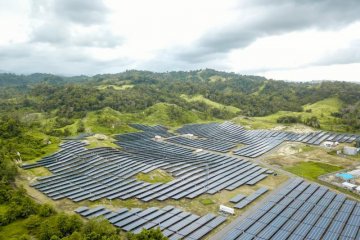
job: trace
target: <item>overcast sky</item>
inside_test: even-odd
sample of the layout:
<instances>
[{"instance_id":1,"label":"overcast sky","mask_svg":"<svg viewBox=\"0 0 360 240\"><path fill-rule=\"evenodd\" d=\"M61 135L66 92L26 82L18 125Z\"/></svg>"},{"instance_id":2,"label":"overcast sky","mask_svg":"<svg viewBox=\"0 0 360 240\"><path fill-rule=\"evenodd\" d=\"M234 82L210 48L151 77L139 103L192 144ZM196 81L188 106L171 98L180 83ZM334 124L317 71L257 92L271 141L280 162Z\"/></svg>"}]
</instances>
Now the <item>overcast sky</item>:
<instances>
[{"instance_id":1,"label":"overcast sky","mask_svg":"<svg viewBox=\"0 0 360 240\"><path fill-rule=\"evenodd\" d=\"M68 75L110 73L120 72L129 69L160 71L189 70L209 68L246 74L253 74L275 79L292 80L335 80L360 81L360 0L199 0L31 0L0 0L0 72L26 73L41 72Z\"/></svg>"}]
</instances>

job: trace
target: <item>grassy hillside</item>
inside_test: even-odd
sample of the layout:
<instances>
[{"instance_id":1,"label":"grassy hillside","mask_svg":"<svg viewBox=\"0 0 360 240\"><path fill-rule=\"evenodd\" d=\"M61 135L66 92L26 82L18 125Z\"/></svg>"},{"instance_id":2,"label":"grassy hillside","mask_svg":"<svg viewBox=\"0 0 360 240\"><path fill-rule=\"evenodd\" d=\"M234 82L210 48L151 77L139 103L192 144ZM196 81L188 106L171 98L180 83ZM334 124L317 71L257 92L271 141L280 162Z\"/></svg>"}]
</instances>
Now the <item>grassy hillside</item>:
<instances>
[{"instance_id":1,"label":"grassy hillside","mask_svg":"<svg viewBox=\"0 0 360 240\"><path fill-rule=\"evenodd\" d=\"M231 106L227 106L210 100L202 96L203 95L190 96L183 94L180 96L184 99L189 102L202 102L214 108L220 109L224 109L225 110L233 113L237 113L241 111L239 108Z\"/></svg>"},{"instance_id":2,"label":"grassy hillside","mask_svg":"<svg viewBox=\"0 0 360 240\"><path fill-rule=\"evenodd\" d=\"M197 123L209 121L214 121L215 119L209 117L199 112L186 110L174 104L158 103L148 108L142 112L136 113L122 113L110 108L105 108L99 111L89 112L83 121L87 132L111 134L130 132L137 131L127 125L130 123L140 123L150 125L155 125L159 124L171 127L177 127L189 123Z\"/></svg>"},{"instance_id":3,"label":"grassy hillside","mask_svg":"<svg viewBox=\"0 0 360 240\"><path fill-rule=\"evenodd\" d=\"M342 105L342 102L337 98L329 98L317 102L313 104L308 104L303 106L305 112L298 112L280 111L274 114L269 115L264 117L240 118L235 119L235 122L242 124L247 125L253 128L272 128L281 125L277 123L277 119L281 117L288 116L292 116L296 117L301 116L302 120L313 116L317 117L321 125L321 129L325 130L342 132L346 130L346 126L338 123L338 119L330 115L333 112L338 112Z\"/></svg>"}]
</instances>

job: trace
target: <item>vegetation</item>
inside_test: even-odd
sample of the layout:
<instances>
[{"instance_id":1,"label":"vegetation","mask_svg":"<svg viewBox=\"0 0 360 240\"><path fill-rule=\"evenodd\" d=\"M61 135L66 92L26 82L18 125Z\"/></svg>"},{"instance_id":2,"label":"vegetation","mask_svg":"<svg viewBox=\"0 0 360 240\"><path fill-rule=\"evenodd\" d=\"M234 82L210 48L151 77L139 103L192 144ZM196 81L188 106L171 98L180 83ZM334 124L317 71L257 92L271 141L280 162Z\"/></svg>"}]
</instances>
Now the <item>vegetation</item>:
<instances>
[{"instance_id":1,"label":"vegetation","mask_svg":"<svg viewBox=\"0 0 360 240\"><path fill-rule=\"evenodd\" d=\"M327 98L323 100L310 104L303 105L304 112L299 112L280 111L276 113L267 116L261 117L255 117L237 118L236 121L241 124L246 125L252 126L254 128L271 128L277 126L278 124L301 123L316 128L320 128L324 130L340 132L349 131L352 129L353 131L358 132L359 130L353 125L348 125L344 124L342 120L333 116L333 112L339 111L344 104L340 99L335 97L336 98Z\"/></svg>"},{"instance_id":2,"label":"vegetation","mask_svg":"<svg viewBox=\"0 0 360 240\"><path fill-rule=\"evenodd\" d=\"M289 167L285 167L284 169L297 175L306 178L310 180L317 181L318 177L325 174L341 170L344 168L337 166L319 162L308 161L310 162L302 162L298 163L293 166Z\"/></svg>"},{"instance_id":3,"label":"vegetation","mask_svg":"<svg viewBox=\"0 0 360 240\"><path fill-rule=\"evenodd\" d=\"M328 130L359 132L360 94L360 84L340 82L300 83L268 80L261 77L242 75L206 69L200 71L156 73L147 71L128 71L116 74L104 74L91 77L85 76L66 77L40 73L29 75L0 74L0 239L117 239L124 237L131 239L164 239L157 230L145 231L138 235L123 236L103 219L95 219L85 222L78 217L54 210L51 206L38 204L27 195L24 189L14 183L18 173L17 165L27 161L33 161L57 151L61 138L86 133L101 133L109 135L137 131L127 125L134 122L153 125L159 123L173 128L184 124L226 120L240 116L236 121L258 127L267 128L279 124L304 123L312 127ZM315 162L304 162L287 168L287 170L313 180L319 175L340 169L337 166ZM221 192L211 198L201 197L193 201L179 201L187 209L198 208L198 215L205 210L217 211L217 205L227 202L232 193ZM172 177L157 171L137 176L141 180L151 182L169 182ZM105 146L114 147L111 136L103 142L89 136L90 147ZM140 205L135 199L121 204L135 206ZM48 175L47 170L38 169L37 175Z\"/></svg>"},{"instance_id":4,"label":"vegetation","mask_svg":"<svg viewBox=\"0 0 360 240\"><path fill-rule=\"evenodd\" d=\"M42 128L47 129L46 134L53 136L60 137L67 135L74 135L80 132L87 131L86 120L89 114L101 112L105 109L111 109L122 115L117 119L99 119L99 125L106 126L106 131L111 133L126 128L121 124L123 119L143 119L152 122L158 117L165 123L173 125L201 121L207 121L219 119L230 119L238 115L250 117L264 125L276 125L278 119L284 116L297 117L301 115L303 120L309 119L309 125L328 130L341 131L359 131L359 94L360 84L342 82L296 83L268 80L261 77L241 75L206 69L198 71L157 73L145 71L127 71L122 73L97 75L92 77L81 76L75 77L63 77L46 74L34 74L29 76L9 74L0 74L0 112L19 112L22 117L26 116L31 118L29 122L40 124ZM320 123L312 122L312 117L316 117ZM97 126L91 123L95 131Z\"/></svg>"},{"instance_id":5,"label":"vegetation","mask_svg":"<svg viewBox=\"0 0 360 240\"><path fill-rule=\"evenodd\" d=\"M301 116L282 116L277 119L277 123L289 124L292 123L301 123Z\"/></svg>"},{"instance_id":6,"label":"vegetation","mask_svg":"<svg viewBox=\"0 0 360 240\"><path fill-rule=\"evenodd\" d=\"M136 175L136 179L142 181L150 183L166 183L172 181L174 178L166 172L162 170L158 169L157 169L147 173L140 173Z\"/></svg>"},{"instance_id":7,"label":"vegetation","mask_svg":"<svg viewBox=\"0 0 360 240\"><path fill-rule=\"evenodd\" d=\"M164 240L169 239L164 236L163 237L161 230L158 228L154 228L156 229L145 230L147 229L141 230L143 231L138 234L135 234L131 233L131 232L127 234L127 238L130 240Z\"/></svg>"}]
</instances>

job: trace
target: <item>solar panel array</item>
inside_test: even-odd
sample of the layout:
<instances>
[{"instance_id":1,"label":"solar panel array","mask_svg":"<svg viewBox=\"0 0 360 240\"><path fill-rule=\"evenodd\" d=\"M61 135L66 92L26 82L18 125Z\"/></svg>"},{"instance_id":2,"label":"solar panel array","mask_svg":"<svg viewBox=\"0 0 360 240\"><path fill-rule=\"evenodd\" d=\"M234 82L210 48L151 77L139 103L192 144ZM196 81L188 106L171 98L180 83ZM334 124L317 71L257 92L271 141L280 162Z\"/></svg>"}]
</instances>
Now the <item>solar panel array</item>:
<instances>
[{"instance_id":1,"label":"solar panel array","mask_svg":"<svg viewBox=\"0 0 360 240\"><path fill-rule=\"evenodd\" d=\"M75 210L75 212L86 218L102 217L106 219L115 226L120 228L125 231L131 231L138 234L143 229L160 228L164 235L170 239L185 239L193 240L200 239L208 234L217 227L227 220L222 216L217 216L210 213L203 216L200 216L186 212L172 206L167 206L161 209L154 207L144 209L134 208L132 209L122 208L112 211L107 209L102 206L99 206L94 208L82 207Z\"/></svg>"},{"instance_id":2,"label":"solar panel array","mask_svg":"<svg viewBox=\"0 0 360 240\"><path fill-rule=\"evenodd\" d=\"M196 136L214 141L222 142L222 144L230 143L235 144L243 144L248 145L233 151L236 155L253 158L258 157L267 152L273 149L285 141L302 142L308 144L318 145L325 141L330 141L345 142L349 143L360 139L360 135L350 134L343 134L320 131L312 133L294 133L281 131L267 130L247 130L240 126L229 122L225 122L223 123L195 124L186 125L176 131L179 133L184 134L193 134ZM205 144L201 148L209 149ZM197 140L193 140L195 143Z\"/></svg>"},{"instance_id":3,"label":"solar panel array","mask_svg":"<svg viewBox=\"0 0 360 240\"><path fill-rule=\"evenodd\" d=\"M116 135L115 138L120 141L132 141L144 139L151 139L155 137L155 136L168 137L174 136L173 134L169 133L165 127L159 125L153 126L149 126L138 124L130 124L130 126L136 129L141 130L143 131L139 132L136 132L124 134Z\"/></svg>"},{"instance_id":4,"label":"solar panel array","mask_svg":"<svg viewBox=\"0 0 360 240\"><path fill-rule=\"evenodd\" d=\"M262 195L268 191L268 189L266 188L260 188L252 194L246 197L240 201L235 205L235 208L241 209L245 207L251 203Z\"/></svg>"},{"instance_id":5,"label":"solar panel array","mask_svg":"<svg viewBox=\"0 0 360 240\"><path fill-rule=\"evenodd\" d=\"M236 147L236 144L229 142L225 142L220 140L212 139L190 139L186 137L178 136L180 137L177 137L171 138L167 140L169 142L187 146L200 149L205 149L213 151L222 152L229 152L231 149Z\"/></svg>"},{"instance_id":6,"label":"solar panel array","mask_svg":"<svg viewBox=\"0 0 360 240\"><path fill-rule=\"evenodd\" d=\"M86 200L95 201L102 198L113 199L122 199L137 198L143 201L189 198L191 199L205 193L214 194L224 189L232 190L243 185L253 185L265 178L269 174L268 170L248 161L229 156L220 155L208 152L197 154L191 149L166 142L160 142L147 138L142 139L130 137L128 133L117 137L123 140L117 142L125 151L109 148L86 149L84 143L78 142L67 142L62 145L63 149L52 156L47 157L32 165L25 165L24 169L39 166L46 166L54 175L39 178L32 186L54 200L68 198L76 202ZM146 173L159 168L164 170L172 175L175 179L167 183L152 184L136 180L134 176L139 173ZM149 132L139 132L138 135L145 135ZM160 129L156 133L167 133ZM155 130L151 129L150 134Z\"/></svg>"},{"instance_id":7,"label":"solar panel array","mask_svg":"<svg viewBox=\"0 0 360 240\"><path fill-rule=\"evenodd\" d=\"M76 141L69 141L62 144L60 144L61 150L54 154L50 156L44 158L34 163L28 164L23 164L21 168L28 169L44 166L47 166L55 163L65 158L71 157L72 155L81 154L81 153L86 151L86 147L85 149L86 144L84 142Z\"/></svg>"},{"instance_id":8,"label":"solar panel array","mask_svg":"<svg viewBox=\"0 0 360 240\"><path fill-rule=\"evenodd\" d=\"M224 240L245 239L274 239L278 240L287 239L308 239L312 240L319 239L345 239L349 240L360 239L360 202L349 200L342 194L337 194L322 186L305 182L301 179L294 179L252 213L230 230L225 237Z\"/></svg>"}]
</instances>

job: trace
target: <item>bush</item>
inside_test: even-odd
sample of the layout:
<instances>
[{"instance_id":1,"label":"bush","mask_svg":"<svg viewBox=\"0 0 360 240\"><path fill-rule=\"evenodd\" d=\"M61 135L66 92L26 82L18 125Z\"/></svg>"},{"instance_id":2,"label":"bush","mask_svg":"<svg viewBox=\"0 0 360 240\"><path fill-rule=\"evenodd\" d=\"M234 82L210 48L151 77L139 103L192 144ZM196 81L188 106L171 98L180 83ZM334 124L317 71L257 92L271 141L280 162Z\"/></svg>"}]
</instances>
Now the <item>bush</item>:
<instances>
[{"instance_id":1,"label":"bush","mask_svg":"<svg viewBox=\"0 0 360 240\"><path fill-rule=\"evenodd\" d=\"M69 236L74 232L80 230L83 224L80 218L76 215L68 215L61 213L63 214L58 214L50 217L41 223L38 233L39 237L40 240L48 240L53 238L54 236L59 238L63 238Z\"/></svg>"},{"instance_id":2,"label":"bush","mask_svg":"<svg viewBox=\"0 0 360 240\"><path fill-rule=\"evenodd\" d=\"M31 240L32 239L31 236L30 236L27 234L22 234L24 235L20 236L19 240Z\"/></svg>"},{"instance_id":3,"label":"bush","mask_svg":"<svg viewBox=\"0 0 360 240\"><path fill-rule=\"evenodd\" d=\"M318 119L316 118L318 117L313 116L311 117L306 119L304 122L305 125L316 128L320 128L320 123Z\"/></svg>"},{"instance_id":4,"label":"bush","mask_svg":"<svg viewBox=\"0 0 360 240\"><path fill-rule=\"evenodd\" d=\"M92 240L114 239L120 239L119 235L118 237L117 229L109 223L106 219L100 218L94 218L96 219L91 219L87 222L85 224L83 230L83 232L85 239Z\"/></svg>"},{"instance_id":5,"label":"bush","mask_svg":"<svg viewBox=\"0 0 360 240\"><path fill-rule=\"evenodd\" d=\"M50 205L48 204L44 204L39 207L38 215L42 217L48 217L55 214L56 213L55 209Z\"/></svg>"},{"instance_id":6,"label":"bush","mask_svg":"<svg viewBox=\"0 0 360 240\"><path fill-rule=\"evenodd\" d=\"M31 215L37 213L39 206L40 205L36 204L33 200L26 196L26 191L22 188L21 188L17 190L12 190L10 191L11 197L9 201L9 202L7 210L3 216L2 220L1 225L6 225L20 218L26 218Z\"/></svg>"},{"instance_id":7,"label":"bush","mask_svg":"<svg viewBox=\"0 0 360 240\"><path fill-rule=\"evenodd\" d=\"M281 116L283 117L279 117L277 120L277 123L289 124L290 123L300 123L301 121L301 116Z\"/></svg>"},{"instance_id":8,"label":"bush","mask_svg":"<svg viewBox=\"0 0 360 240\"><path fill-rule=\"evenodd\" d=\"M42 221L42 218L37 215L31 215L26 221L25 225L28 230L32 230L38 228L40 225Z\"/></svg>"},{"instance_id":9,"label":"bush","mask_svg":"<svg viewBox=\"0 0 360 240\"><path fill-rule=\"evenodd\" d=\"M134 234L130 232L127 234L127 238L130 240L143 240L147 239L156 240L164 240L168 239L168 238L164 236L159 228L155 228L157 229L149 229L151 230L144 229L139 233L138 234Z\"/></svg>"}]
</instances>

